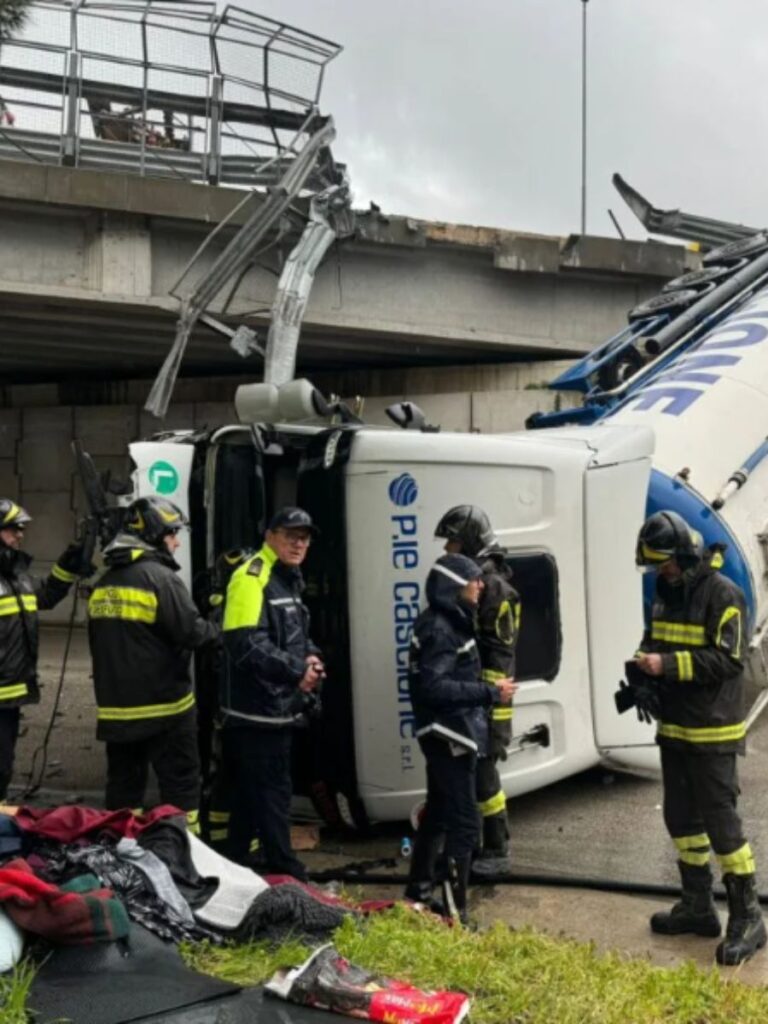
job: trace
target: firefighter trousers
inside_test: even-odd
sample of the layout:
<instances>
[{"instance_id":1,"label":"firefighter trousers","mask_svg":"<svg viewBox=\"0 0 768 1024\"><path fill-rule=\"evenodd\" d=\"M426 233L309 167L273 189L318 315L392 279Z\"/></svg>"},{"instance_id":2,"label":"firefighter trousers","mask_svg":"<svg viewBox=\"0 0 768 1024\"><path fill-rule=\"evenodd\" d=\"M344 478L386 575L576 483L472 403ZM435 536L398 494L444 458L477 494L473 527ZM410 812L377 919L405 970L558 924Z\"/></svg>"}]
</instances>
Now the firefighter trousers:
<instances>
[{"instance_id":1,"label":"firefighter trousers","mask_svg":"<svg viewBox=\"0 0 768 1024\"><path fill-rule=\"evenodd\" d=\"M290 875L303 881L307 878L306 869L292 851L290 832L290 807L292 792L291 763L292 729L281 727L260 729L248 726L232 726L222 730L222 765L225 777L230 780L234 788L230 796L230 818L227 850L230 859L246 865L253 837L258 836L265 865L265 873Z\"/></svg>"},{"instance_id":2,"label":"firefighter trousers","mask_svg":"<svg viewBox=\"0 0 768 1024\"><path fill-rule=\"evenodd\" d=\"M16 742L18 737L20 720L20 707L0 709L0 801L5 797L12 777Z\"/></svg>"},{"instance_id":3,"label":"firefighter trousers","mask_svg":"<svg viewBox=\"0 0 768 1024\"><path fill-rule=\"evenodd\" d=\"M458 863L470 858L479 841L480 823L475 796L477 758L470 753L454 757L442 741L426 740L420 743L427 761L427 797L425 809L416 836L417 847L413 857L426 862L433 858L421 857L421 849L437 848L444 835L445 839L443 854L446 859L451 858Z\"/></svg>"},{"instance_id":4,"label":"firefighter trousers","mask_svg":"<svg viewBox=\"0 0 768 1024\"><path fill-rule=\"evenodd\" d=\"M200 761L197 740L196 718L194 714L185 714L178 722L162 732L141 740L125 742L106 741L107 773L105 804L107 809L136 808L143 806L150 764L156 774L161 802L173 805L186 812L190 826L194 825L193 816L198 810L200 798Z\"/></svg>"},{"instance_id":5,"label":"firefighter trousers","mask_svg":"<svg viewBox=\"0 0 768 1024\"><path fill-rule=\"evenodd\" d=\"M479 812L482 819L482 850L489 855L507 855L509 835L506 800L501 784L498 768L498 760L492 756L479 758L477 763L476 782L476 798Z\"/></svg>"},{"instance_id":6,"label":"firefighter trousers","mask_svg":"<svg viewBox=\"0 0 768 1024\"><path fill-rule=\"evenodd\" d=\"M667 829L677 848L679 859L684 863L705 865L708 861L710 846L718 858L723 872L750 873L742 869L752 857L737 809L739 790L737 771L736 753L689 752L662 746L661 757L664 794L664 818Z\"/></svg>"}]
</instances>

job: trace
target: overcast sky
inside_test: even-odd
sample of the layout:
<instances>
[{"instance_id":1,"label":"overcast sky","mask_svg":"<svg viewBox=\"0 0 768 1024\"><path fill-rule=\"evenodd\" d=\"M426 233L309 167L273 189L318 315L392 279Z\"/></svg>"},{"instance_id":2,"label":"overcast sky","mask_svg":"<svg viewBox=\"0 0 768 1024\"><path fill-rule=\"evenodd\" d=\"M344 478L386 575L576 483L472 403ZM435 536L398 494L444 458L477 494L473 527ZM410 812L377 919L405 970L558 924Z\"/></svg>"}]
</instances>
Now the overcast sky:
<instances>
[{"instance_id":1,"label":"overcast sky","mask_svg":"<svg viewBox=\"0 0 768 1024\"><path fill-rule=\"evenodd\" d=\"M357 206L373 200L389 213L557 234L578 231L580 215L581 0L238 0L242 6L338 41L346 49L328 68L321 106L335 117L338 133L336 156L348 164ZM610 205L630 237L645 235L610 183L616 169L655 204L758 226L768 223L768 132L766 126L768 7L766 0L590 0L588 7L588 231L616 235L606 211Z\"/></svg>"}]
</instances>

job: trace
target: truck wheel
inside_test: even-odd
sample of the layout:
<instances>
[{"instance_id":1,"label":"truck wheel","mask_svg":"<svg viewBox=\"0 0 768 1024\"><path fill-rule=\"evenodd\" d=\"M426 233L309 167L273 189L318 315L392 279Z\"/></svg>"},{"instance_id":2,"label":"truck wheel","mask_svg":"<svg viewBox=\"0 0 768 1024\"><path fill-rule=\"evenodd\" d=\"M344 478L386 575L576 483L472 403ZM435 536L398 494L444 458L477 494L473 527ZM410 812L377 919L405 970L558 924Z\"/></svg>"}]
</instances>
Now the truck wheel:
<instances>
[{"instance_id":1,"label":"truck wheel","mask_svg":"<svg viewBox=\"0 0 768 1024\"><path fill-rule=\"evenodd\" d=\"M666 313L676 315L697 300L701 296L695 289L684 289L678 291L662 293L636 306L629 312L628 317L630 322Z\"/></svg>"},{"instance_id":2,"label":"truck wheel","mask_svg":"<svg viewBox=\"0 0 768 1024\"><path fill-rule=\"evenodd\" d=\"M704 255L702 261L705 267L744 257L752 258L768 248L768 235L764 232L760 232L752 236L733 241L715 249Z\"/></svg>"},{"instance_id":3,"label":"truck wheel","mask_svg":"<svg viewBox=\"0 0 768 1024\"><path fill-rule=\"evenodd\" d=\"M733 272L734 268L730 266L713 265L700 270L690 272L669 281L662 287L662 293L691 288L697 289L701 293L705 286L711 283L718 283Z\"/></svg>"},{"instance_id":4,"label":"truck wheel","mask_svg":"<svg viewBox=\"0 0 768 1024\"><path fill-rule=\"evenodd\" d=\"M633 346L629 346L623 350L612 360L602 365L597 372L597 380L600 387L603 391L611 390L623 383L632 376L644 365L645 361L640 352Z\"/></svg>"}]
</instances>

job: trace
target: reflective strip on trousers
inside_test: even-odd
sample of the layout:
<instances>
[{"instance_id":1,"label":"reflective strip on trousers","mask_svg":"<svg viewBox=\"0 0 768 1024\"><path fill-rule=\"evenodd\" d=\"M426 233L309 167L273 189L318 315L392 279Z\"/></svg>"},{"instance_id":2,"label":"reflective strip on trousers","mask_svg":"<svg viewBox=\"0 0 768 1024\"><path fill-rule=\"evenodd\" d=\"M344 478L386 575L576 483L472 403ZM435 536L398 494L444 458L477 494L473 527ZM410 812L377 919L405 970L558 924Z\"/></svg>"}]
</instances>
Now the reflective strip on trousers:
<instances>
[{"instance_id":1,"label":"reflective strip on trousers","mask_svg":"<svg viewBox=\"0 0 768 1024\"><path fill-rule=\"evenodd\" d=\"M717 855L717 859L723 874L747 875L751 875L755 873L755 863L753 854L749 843L745 843L742 847L732 853L724 855Z\"/></svg>"},{"instance_id":2,"label":"reflective strip on trousers","mask_svg":"<svg viewBox=\"0 0 768 1024\"><path fill-rule=\"evenodd\" d=\"M683 863L695 866L705 866L710 860L710 842L707 833L702 833L697 835L678 837L672 837L678 852L678 859Z\"/></svg>"},{"instance_id":3,"label":"reflective strip on trousers","mask_svg":"<svg viewBox=\"0 0 768 1024\"><path fill-rule=\"evenodd\" d=\"M672 739L676 739L691 743L700 744L734 742L741 741L746 735L746 724L743 722L727 726L694 728L685 727L674 724L659 722L656 735Z\"/></svg>"},{"instance_id":4,"label":"reflective strip on trousers","mask_svg":"<svg viewBox=\"0 0 768 1024\"><path fill-rule=\"evenodd\" d=\"M199 810L186 811L186 818L187 830L194 835L200 835L200 831Z\"/></svg>"},{"instance_id":5,"label":"reflective strip on trousers","mask_svg":"<svg viewBox=\"0 0 768 1024\"><path fill-rule=\"evenodd\" d=\"M500 790L494 796L483 802L478 802L478 809L483 817L491 817L506 811L506 798L504 792Z\"/></svg>"},{"instance_id":6,"label":"reflective strip on trousers","mask_svg":"<svg viewBox=\"0 0 768 1024\"><path fill-rule=\"evenodd\" d=\"M97 719L105 721L136 721L180 714L192 708L195 704L194 694L190 693L178 701L166 704L126 707L99 707L97 711Z\"/></svg>"}]
</instances>

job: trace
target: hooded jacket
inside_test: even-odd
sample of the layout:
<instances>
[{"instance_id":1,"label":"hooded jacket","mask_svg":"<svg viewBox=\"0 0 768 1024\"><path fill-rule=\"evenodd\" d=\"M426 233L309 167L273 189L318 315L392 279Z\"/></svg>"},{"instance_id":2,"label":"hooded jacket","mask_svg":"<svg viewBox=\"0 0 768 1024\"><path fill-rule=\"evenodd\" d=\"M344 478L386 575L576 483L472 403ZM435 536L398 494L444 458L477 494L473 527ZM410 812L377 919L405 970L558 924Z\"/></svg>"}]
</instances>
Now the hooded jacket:
<instances>
[{"instance_id":1,"label":"hooded jacket","mask_svg":"<svg viewBox=\"0 0 768 1024\"><path fill-rule=\"evenodd\" d=\"M488 708L499 703L499 691L481 681L481 666L474 625L473 610L459 601L463 582L459 574L452 571L453 561L463 556L442 556L429 572L426 585L427 609L421 613L414 625L409 655L409 688L414 714L416 731L427 753L431 745L440 742L438 726L467 738L476 745L478 756L488 756Z\"/></svg>"},{"instance_id":2,"label":"hooded jacket","mask_svg":"<svg viewBox=\"0 0 768 1024\"><path fill-rule=\"evenodd\" d=\"M38 611L53 608L65 597L76 577L56 564L47 578L42 580L30 575L29 568L33 558L26 553L0 545L0 710L40 702L37 677L38 641Z\"/></svg>"},{"instance_id":3,"label":"hooded jacket","mask_svg":"<svg viewBox=\"0 0 768 1024\"><path fill-rule=\"evenodd\" d=\"M662 676L659 680L661 708L657 729L657 742L663 746L699 753L743 752L746 732L743 702L743 663L747 644L744 597L739 587L716 570L724 563L720 548L710 550L696 569L685 574L678 584L658 576L650 626L645 630L641 651L662 654Z\"/></svg>"},{"instance_id":4,"label":"hooded jacket","mask_svg":"<svg viewBox=\"0 0 768 1024\"><path fill-rule=\"evenodd\" d=\"M302 694L298 686L306 671L306 657L319 651L309 637L309 614L301 599L304 586L300 569L280 563L274 550L266 543L256 554L248 558L232 575L226 591L223 633L224 657L220 704L225 726L288 727L295 723L302 706Z\"/></svg>"},{"instance_id":5,"label":"hooded jacket","mask_svg":"<svg viewBox=\"0 0 768 1024\"><path fill-rule=\"evenodd\" d=\"M132 742L163 732L176 724L180 718L194 713L195 700L189 668L191 650L217 639L218 627L202 618L178 574L179 565L165 548L156 548L131 534L119 534L104 551L107 570L97 582L89 600L89 634L97 708L97 739L114 742Z\"/></svg>"}]
</instances>

